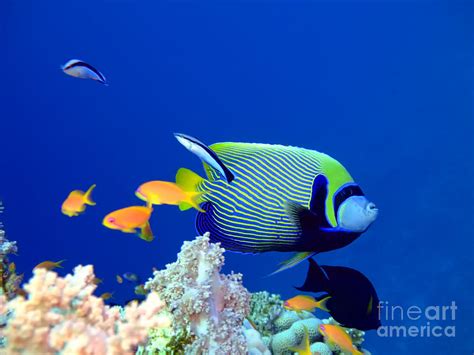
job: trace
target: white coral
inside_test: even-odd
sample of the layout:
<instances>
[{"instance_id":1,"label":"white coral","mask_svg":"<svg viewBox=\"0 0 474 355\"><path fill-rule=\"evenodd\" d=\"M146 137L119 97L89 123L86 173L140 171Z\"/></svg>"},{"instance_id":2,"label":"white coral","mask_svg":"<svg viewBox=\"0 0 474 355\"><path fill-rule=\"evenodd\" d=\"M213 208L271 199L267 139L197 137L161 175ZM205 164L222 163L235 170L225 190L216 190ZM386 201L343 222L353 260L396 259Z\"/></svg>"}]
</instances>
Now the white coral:
<instances>
[{"instance_id":1,"label":"white coral","mask_svg":"<svg viewBox=\"0 0 474 355\"><path fill-rule=\"evenodd\" d=\"M62 278L55 273L42 268L34 270L34 276L25 287L29 298L19 296L7 303L5 297L0 297L0 313L13 312L2 332L7 339L7 354L31 353L44 354L62 353L67 354L91 354L96 355L133 354L136 347L146 340L149 329L153 327L169 327L170 320L157 315L165 306L156 293L151 293L140 305L133 303L125 308L123 318L120 314L119 308L106 306L102 299L93 295L95 289L93 267L89 266L76 266L73 274Z\"/></svg>"},{"instance_id":2,"label":"white coral","mask_svg":"<svg viewBox=\"0 0 474 355\"><path fill-rule=\"evenodd\" d=\"M146 283L145 288L157 292L167 303L173 315L175 329L183 329L196 338L193 343L187 346L185 350L188 353L236 354L246 353L246 341L241 329L243 322L249 311L249 293L242 285L242 276L238 274L222 275L220 271L224 263L223 254L225 250L218 244L210 243L208 232L204 236L198 237L193 241L184 243L179 254L176 262L167 265L165 270L156 271L153 278Z\"/></svg>"}]
</instances>

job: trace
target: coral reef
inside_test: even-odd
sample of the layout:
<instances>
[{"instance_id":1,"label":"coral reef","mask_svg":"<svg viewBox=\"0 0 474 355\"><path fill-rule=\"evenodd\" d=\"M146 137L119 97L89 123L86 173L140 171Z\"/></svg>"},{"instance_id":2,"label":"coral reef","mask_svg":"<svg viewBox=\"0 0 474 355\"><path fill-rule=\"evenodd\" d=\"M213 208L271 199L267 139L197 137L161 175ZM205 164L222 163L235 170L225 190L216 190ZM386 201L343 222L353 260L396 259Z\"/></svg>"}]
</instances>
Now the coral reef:
<instances>
[{"instance_id":1,"label":"coral reef","mask_svg":"<svg viewBox=\"0 0 474 355\"><path fill-rule=\"evenodd\" d=\"M320 320L311 313L286 310L279 295L264 291L251 294L242 286L242 275L233 273L226 275L220 273L224 260L224 249L218 244L210 243L208 233L189 242L184 242L176 262L167 265L164 270L155 271L152 278L144 285L148 295L144 302L132 302L124 308L106 306L102 299L93 295L96 285L92 266L77 266L72 274L62 277L51 271L42 268L34 270L34 274L23 290L18 288L22 277L15 273L15 265L9 261L8 256L17 252L16 243L6 240L4 232L0 228L0 266L3 276L0 280L0 347L9 354L89 354L93 355L120 354L154 355L159 354L212 354L287 355L302 342L306 330L308 334L312 352L322 355L340 354L339 350L326 342L318 330L320 324L338 324L333 318ZM346 329L358 348L364 340L364 332L354 329Z\"/></svg>"},{"instance_id":2,"label":"coral reef","mask_svg":"<svg viewBox=\"0 0 474 355\"><path fill-rule=\"evenodd\" d=\"M3 295L8 299L11 299L16 296L20 284L24 276L16 274L16 268L15 263L11 262L9 258L9 255L18 253L16 242L7 240L3 228L3 226L0 222L0 296ZM3 207L0 201L0 213L4 212L3 211Z\"/></svg>"},{"instance_id":3,"label":"coral reef","mask_svg":"<svg viewBox=\"0 0 474 355\"><path fill-rule=\"evenodd\" d=\"M250 303L250 311L248 318L253 324L262 336L269 336L275 332L272 328L274 320L278 317L283 310L283 300L281 300L280 295L272 294L266 291L252 293Z\"/></svg>"},{"instance_id":4,"label":"coral reef","mask_svg":"<svg viewBox=\"0 0 474 355\"><path fill-rule=\"evenodd\" d=\"M312 353L318 353L321 355L332 355L333 353L329 347L328 345L323 342L316 342L311 345L310 349Z\"/></svg>"},{"instance_id":5,"label":"coral reef","mask_svg":"<svg viewBox=\"0 0 474 355\"><path fill-rule=\"evenodd\" d=\"M165 328L170 326L170 319L165 315L159 315L165 305L156 293L150 293L145 301L140 304L133 302L122 310L118 307L107 307L101 298L92 295L95 289L93 266L77 266L72 273L63 278L54 272L43 269L36 269L32 278L24 287L29 297L18 296L9 302L4 295L0 299L0 313L12 312L1 334L7 338L6 350L8 354L20 354L25 353L38 354L133 354L139 344L145 341L150 328Z\"/></svg>"},{"instance_id":6,"label":"coral reef","mask_svg":"<svg viewBox=\"0 0 474 355\"><path fill-rule=\"evenodd\" d=\"M270 355L271 353L267 346L263 341L260 334L257 330L250 328L242 330L246 339L247 345L247 354L252 355Z\"/></svg>"},{"instance_id":7,"label":"coral reef","mask_svg":"<svg viewBox=\"0 0 474 355\"><path fill-rule=\"evenodd\" d=\"M155 271L153 279L149 280L144 287L148 290L157 292L168 305L173 317L173 328L175 337L181 335L181 342L171 341L175 343L181 343L185 353L194 354L210 353L215 354L245 354L247 350L247 343L242 328L243 322L249 311L250 294L242 285L242 276L238 274L223 275L219 273L224 263L223 254L225 250L218 244L210 243L208 233L190 242L184 242L176 262L167 265L165 270Z\"/></svg>"},{"instance_id":8,"label":"coral reef","mask_svg":"<svg viewBox=\"0 0 474 355\"><path fill-rule=\"evenodd\" d=\"M270 349L272 354L285 355L294 353L290 349L298 346L302 341L304 337L304 328L307 329L312 352L324 355L336 354L340 354L339 350L330 346L325 340L318 330L320 324L339 324L332 318L321 320L315 317L312 313L304 311L298 312L284 309L280 296L263 291L252 294L251 311L249 317L257 331L261 333L262 342ZM347 333L351 336L354 344L359 347L363 341L364 332L356 329L346 329ZM370 354L368 351L364 350L364 354Z\"/></svg>"}]
</instances>

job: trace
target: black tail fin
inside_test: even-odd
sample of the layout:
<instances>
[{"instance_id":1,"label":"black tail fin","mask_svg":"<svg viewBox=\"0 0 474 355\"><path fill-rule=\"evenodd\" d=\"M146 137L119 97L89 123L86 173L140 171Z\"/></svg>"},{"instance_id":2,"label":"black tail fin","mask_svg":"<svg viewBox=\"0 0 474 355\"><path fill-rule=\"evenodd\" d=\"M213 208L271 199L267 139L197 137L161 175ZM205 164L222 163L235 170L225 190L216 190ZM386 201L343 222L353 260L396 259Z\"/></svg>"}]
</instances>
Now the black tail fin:
<instances>
[{"instance_id":1,"label":"black tail fin","mask_svg":"<svg viewBox=\"0 0 474 355\"><path fill-rule=\"evenodd\" d=\"M308 258L309 266L307 274L306 279L303 285L299 287L294 287L298 290L308 292L321 292L326 291L328 284L328 277L324 271L317 263L313 258Z\"/></svg>"}]
</instances>

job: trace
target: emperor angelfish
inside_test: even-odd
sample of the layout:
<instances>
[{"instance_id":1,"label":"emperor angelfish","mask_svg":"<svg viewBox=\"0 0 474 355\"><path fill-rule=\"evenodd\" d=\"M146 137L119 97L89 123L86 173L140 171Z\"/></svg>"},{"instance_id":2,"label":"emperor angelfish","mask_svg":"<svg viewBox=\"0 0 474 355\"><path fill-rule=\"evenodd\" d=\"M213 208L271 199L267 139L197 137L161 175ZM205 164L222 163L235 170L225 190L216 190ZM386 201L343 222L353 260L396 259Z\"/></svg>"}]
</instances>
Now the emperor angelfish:
<instances>
[{"instance_id":1,"label":"emperor angelfish","mask_svg":"<svg viewBox=\"0 0 474 355\"><path fill-rule=\"evenodd\" d=\"M97 81L107 86L108 86L105 76L98 70L91 65L83 61L76 59L72 59L65 64L61 68L65 74L78 78L85 79L89 79Z\"/></svg>"},{"instance_id":2,"label":"emperor angelfish","mask_svg":"<svg viewBox=\"0 0 474 355\"><path fill-rule=\"evenodd\" d=\"M208 147L196 139L187 135L175 134L177 140L203 161L207 179L203 179L185 168L178 171L177 180L185 180L199 192L203 192L201 199L203 212L197 213L196 230L201 234L210 232L211 241L220 243L227 250L248 253L255 253L271 251L298 252L294 257L286 262L277 272L291 267L317 253L336 249L348 245L366 231L376 218L379 210L369 201L347 171L338 161L327 155L313 150L289 146L251 143L217 143Z\"/></svg>"}]
</instances>

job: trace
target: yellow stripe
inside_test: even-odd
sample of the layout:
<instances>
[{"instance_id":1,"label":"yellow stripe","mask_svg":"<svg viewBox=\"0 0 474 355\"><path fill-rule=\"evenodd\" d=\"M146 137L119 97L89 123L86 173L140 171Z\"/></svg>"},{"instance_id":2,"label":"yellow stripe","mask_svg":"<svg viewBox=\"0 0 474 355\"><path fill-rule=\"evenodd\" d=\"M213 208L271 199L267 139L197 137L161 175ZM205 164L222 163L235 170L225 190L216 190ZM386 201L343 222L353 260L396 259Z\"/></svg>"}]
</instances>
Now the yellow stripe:
<instances>
[{"instance_id":1,"label":"yellow stripe","mask_svg":"<svg viewBox=\"0 0 474 355\"><path fill-rule=\"evenodd\" d=\"M261 161L259 161L260 165L262 165L266 168L265 172L267 176L272 177L272 181L274 181L278 182L277 186L283 186L291 191L296 191L304 194L305 192L306 191L300 189L300 186L293 184L290 180L292 179L287 179L289 180L285 181L280 178L272 172L272 167L268 165ZM243 161L238 161L236 167L233 169L239 169L239 168L243 169L249 173L253 175L251 172L241 166L244 165L248 167L253 171L254 167L250 166ZM291 193L288 195L291 196ZM264 161L268 162L267 160Z\"/></svg>"},{"instance_id":2,"label":"yellow stripe","mask_svg":"<svg viewBox=\"0 0 474 355\"><path fill-rule=\"evenodd\" d=\"M289 232L297 233L300 230L292 224L287 222L283 223L257 223L255 218L245 218L241 216L231 215L221 212L215 207L216 214L220 215L219 216L220 222L219 224L225 221L229 223L228 226L234 225L240 225L248 227L256 228L259 230L267 231L276 232L276 225L278 230L280 230L280 228ZM254 229L249 232L253 235L258 234L258 232ZM245 229L246 233L249 229ZM277 220L282 222L284 220ZM251 223L244 223L249 222Z\"/></svg>"},{"instance_id":3,"label":"yellow stripe","mask_svg":"<svg viewBox=\"0 0 474 355\"><path fill-rule=\"evenodd\" d=\"M224 162L227 160L237 160L237 165L241 159L246 160L253 160L258 161L261 156L265 156L267 163L269 158L272 164L284 169L280 172L287 174L292 174L294 179L304 182L312 176L319 169L314 169L314 166L319 166L314 161L310 162L306 165L302 165L300 161L294 160L290 163L288 160L291 151L286 152L282 152L278 150L263 150L256 152L251 152L254 154L248 154L244 151L240 151L236 149L229 149L225 151L219 152L219 157L221 157ZM302 180L300 176L307 178ZM297 175L294 169L298 170ZM282 162L287 163L289 164L282 164ZM275 157L279 159L275 161Z\"/></svg>"}]
</instances>

